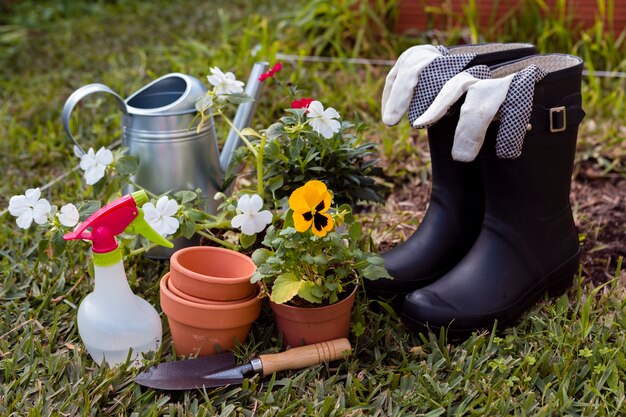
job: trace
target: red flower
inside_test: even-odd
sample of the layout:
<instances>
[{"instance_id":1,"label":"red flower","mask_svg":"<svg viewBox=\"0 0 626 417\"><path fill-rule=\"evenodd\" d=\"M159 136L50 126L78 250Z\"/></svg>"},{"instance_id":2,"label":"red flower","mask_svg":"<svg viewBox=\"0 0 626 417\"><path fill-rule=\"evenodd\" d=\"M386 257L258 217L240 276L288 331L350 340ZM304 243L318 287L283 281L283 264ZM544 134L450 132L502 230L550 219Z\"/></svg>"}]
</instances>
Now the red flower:
<instances>
[{"instance_id":1,"label":"red flower","mask_svg":"<svg viewBox=\"0 0 626 417\"><path fill-rule=\"evenodd\" d=\"M279 62L274 65L274 66L270 71L272 74L273 75L277 72L281 70L282 68L282 64Z\"/></svg>"},{"instance_id":2,"label":"red flower","mask_svg":"<svg viewBox=\"0 0 626 417\"><path fill-rule=\"evenodd\" d=\"M308 108L308 107L313 100L312 98L304 98L297 100L293 100L291 103L291 108L295 109L302 108Z\"/></svg>"},{"instance_id":3,"label":"red flower","mask_svg":"<svg viewBox=\"0 0 626 417\"><path fill-rule=\"evenodd\" d=\"M280 63L276 63L271 69L264 73L259 77L259 81L263 82L264 81L269 78L272 78L276 73L282 69L282 64Z\"/></svg>"}]
</instances>

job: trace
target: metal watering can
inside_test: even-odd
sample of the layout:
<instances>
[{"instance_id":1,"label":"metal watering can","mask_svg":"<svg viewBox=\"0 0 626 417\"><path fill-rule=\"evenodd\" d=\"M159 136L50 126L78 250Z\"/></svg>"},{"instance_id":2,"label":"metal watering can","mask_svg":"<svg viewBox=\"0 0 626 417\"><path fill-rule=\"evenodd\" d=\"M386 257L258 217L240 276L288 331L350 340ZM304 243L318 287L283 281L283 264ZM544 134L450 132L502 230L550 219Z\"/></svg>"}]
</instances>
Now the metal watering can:
<instances>
[{"instance_id":1,"label":"metal watering can","mask_svg":"<svg viewBox=\"0 0 626 417\"><path fill-rule=\"evenodd\" d=\"M129 149L129 154L139 160L138 171L132 179L137 184L156 194L186 189L193 190L199 188L206 199L205 210L214 214L219 203L212 198L217 191L221 191L226 169L230 163L236 149L242 144L234 128L230 131L220 155L214 124L212 118L206 121L201 131L196 132L199 120L195 106L197 100L206 95L207 89L200 80L186 74L172 73L155 80L134 93L125 100L107 86L98 83L86 85L78 89L67 99L62 112L62 120L65 131L76 145L83 150L72 134L69 126L71 113L81 99L95 93L107 93L114 96L123 114L122 146ZM244 92L256 100L240 104L232 124L239 130L249 125L253 116L260 90L259 76L269 67L267 61L254 64ZM133 191L131 186L125 192Z\"/></svg>"}]
</instances>

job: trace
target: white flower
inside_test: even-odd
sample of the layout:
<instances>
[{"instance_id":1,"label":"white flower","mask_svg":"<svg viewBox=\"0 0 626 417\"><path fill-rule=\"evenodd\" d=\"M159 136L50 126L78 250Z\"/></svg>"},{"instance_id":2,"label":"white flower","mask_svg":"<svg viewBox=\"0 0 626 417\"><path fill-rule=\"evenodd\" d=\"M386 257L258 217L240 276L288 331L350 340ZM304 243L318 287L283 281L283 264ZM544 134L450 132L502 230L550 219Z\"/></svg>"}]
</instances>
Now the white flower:
<instances>
[{"instance_id":1,"label":"white flower","mask_svg":"<svg viewBox=\"0 0 626 417\"><path fill-rule=\"evenodd\" d=\"M23 229L28 229L34 220L37 224L42 225L47 223L47 216L51 213L52 208L49 202L44 199L40 199L41 193L39 188L25 190L27 191L22 195L11 196L9 203L9 213L17 218L16 222L18 226Z\"/></svg>"},{"instance_id":2,"label":"white flower","mask_svg":"<svg viewBox=\"0 0 626 417\"><path fill-rule=\"evenodd\" d=\"M89 148L88 152L81 157L80 166L85 172L84 177L88 185L92 185L98 182L105 174L106 167L113 162L113 155L111 151L103 147L102 147L95 153L93 148Z\"/></svg>"},{"instance_id":3,"label":"white flower","mask_svg":"<svg viewBox=\"0 0 626 417\"><path fill-rule=\"evenodd\" d=\"M207 110L213 106L213 96L211 95L205 95L205 96L198 100L195 105L197 111L202 112L206 111Z\"/></svg>"},{"instance_id":4,"label":"white flower","mask_svg":"<svg viewBox=\"0 0 626 417\"><path fill-rule=\"evenodd\" d=\"M334 119L340 118L339 113L334 108L330 107L325 110L321 102L317 101L312 101L309 105L307 115L310 120L311 127L316 132L327 139L332 137L334 133L338 132L341 126L340 122Z\"/></svg>"},{"instance_id":5,"label":"white flower","mask_svg":"<svg viewBox=\"0 0 626 417\"><path fill-rule=\"evenodd\" d=\"M214 86L215 93L220 97L224 95L238 93L242 93L244 84L243 82L236 80L235 75L231 72L223 73L218 67L214 67L210 69L212 75L207 76L208 82Z\"/></svg>"},{"instance_id":6,"label":"white flower","mask_svg":"<svg viewBox=\"0 0 626 417\"><path fill-rule=\"evenodd\" d=\"M271 223L272 219L272 215L269 210L260 211L263 205L263 202L260 196L256 194L251 195L245 194L239 200L237 206L237 212L240 213L233 218L231 222L232 227L237 228L241 228L242 233L246 235L253 235L264 230L267 224Z\"/></svg>"},{"instance_id":7,"label":"white flower","mask_svg":"<svg viewBox=\"0 0 626 417\"><path fill-rule=\"evenodd\" d=\"M178 230L179 224L178 220L174 216L178 210L178 204L174 199L170 199L166 196L162 196L157 201L156 206L150 202L146 203L142 206L144 213L144 218L153 229L163 237L173 234Z\"/></svg>"},{"instance_id":8,"label":"white flower","mask_svg":"<svg viewBox=\"0 0 626 417\"><path fill-rule=\"evenodd\" d=\"M57 215L61 224L68 227L72 227L77 225L79 220L79 214L78 210L74 204L69 203L61 207L60 211Z\"/></svg>"}]
</instances>

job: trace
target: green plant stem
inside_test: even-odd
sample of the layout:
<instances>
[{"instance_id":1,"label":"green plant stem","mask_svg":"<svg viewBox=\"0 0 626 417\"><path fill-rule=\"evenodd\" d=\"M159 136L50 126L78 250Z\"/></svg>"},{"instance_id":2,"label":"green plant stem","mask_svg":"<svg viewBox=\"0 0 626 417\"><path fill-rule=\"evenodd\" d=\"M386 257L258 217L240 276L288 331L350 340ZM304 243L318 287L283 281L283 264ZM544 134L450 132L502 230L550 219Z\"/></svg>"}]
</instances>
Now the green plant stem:
<instances>
[{"instance_id":1,"label":"green plant stem","mask_svg":"<svg viewBox=\"0 0 626 417\"><path fill-rule=\"evenodd\" d=\"M254 156L256 158L258 157L258 153L254 147L246 137L242 134L240 130L235 127L227 116L223 114L224 113L220 110L215 114L219 114L227 123L237 134L247 147Z\"/></svg>"},{"instance_id":2,"label":"green plant stem","mask_svg":"<svg viewBox=\"0 0 626 417\"><path fill-rule=\"evenodd\" d=\"M258 153L256 157L256 165L257 187L257 192L262 199L264 199L264 184L263 175L264 177L263 168L263 163L265 147L267 138L264 133L261 138Z\"/></svg>"},{"instance_id":3,"label":"green plant stem","mask_svg":"<svg viewBox=\"0 0 626 417\"><path fill-rule=\"evenodd\" d=\"M257 193L263 200L264 196L263 167L263 160L266 141L266 136L262 135L260 139L260 145L258 151L252 144L241 132L241 131L234 126L229 118L220 110L217 112L237 134L255 158L256 164L257 188Z\"/></svg>"},{"instance_id":4,"label":"green plant stem","mask_svg":"<svg viewBox=\"0 0 626 417\"><path fill-rule=\"evenodd\" d=\"M145 247L143 247L130 251L128 255L130 257L138 255L148 251L160 245L153 243L151 243L151 244ZM166 238L166 239L171 241L171 238Z\"/></svg>"},{"instance_id":5,"label":"green plant stem","mask_svg":"<svg viewBox=\"0 0 626 417\"><path fill-rule=\"evenodd\" d=\"M139 190L144 190L149 197L155 199L159 197L159 196L141 186L134 181L129 178L128 179L128 183L134 187Z\"/></svg>"},{"instance_id":6,"label":"green plant stem","mask_svg":"<svg viewBox=\"0 0 626 417\"><path fill-rule=\"evenodd\" d=\"M231 224L229 220L226 220L222 221L206 223L202 223L196 224L196 231L200 231L206 229L223 229L230 228Z\"/></svg>"},{"instance_id":7,"label":"green plant stem","mask_svg":"<svg viewBox=\"0 0 626 417\"><path fill-rule=\"evenodd\" d=\"M237 251L237 246L226 241L218 238L208 233L201 231L197 231L198 234L214 242L219 244L228 249L234 250Z\"/></svg>"}]
</instances>

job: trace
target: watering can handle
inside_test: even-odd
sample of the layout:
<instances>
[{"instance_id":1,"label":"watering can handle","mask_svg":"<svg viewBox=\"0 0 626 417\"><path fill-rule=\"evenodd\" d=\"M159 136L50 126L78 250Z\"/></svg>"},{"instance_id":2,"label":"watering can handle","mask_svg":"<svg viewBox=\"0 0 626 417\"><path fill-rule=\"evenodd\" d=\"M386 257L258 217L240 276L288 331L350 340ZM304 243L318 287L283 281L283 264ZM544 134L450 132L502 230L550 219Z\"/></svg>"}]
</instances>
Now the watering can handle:
<instances>
[{"instance_id":1,"label":"watering can handle","mask_svg":"<svg viewBox=\"0 0 626 417\"><path fill-rule=\"evenodd\" d=\"M93 83L81 87L72 93L65 103L62 112L62 121L64 129L70 138L81 151L85 153L84 149L80 145L70 131L70 116L75 106L85 97L94 93L108 93L114 96L119 107L124 115L128 115L126 104L122 98L115 92L105 85L97 83Z\"/></svg>"}]
</instances>

